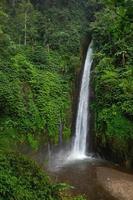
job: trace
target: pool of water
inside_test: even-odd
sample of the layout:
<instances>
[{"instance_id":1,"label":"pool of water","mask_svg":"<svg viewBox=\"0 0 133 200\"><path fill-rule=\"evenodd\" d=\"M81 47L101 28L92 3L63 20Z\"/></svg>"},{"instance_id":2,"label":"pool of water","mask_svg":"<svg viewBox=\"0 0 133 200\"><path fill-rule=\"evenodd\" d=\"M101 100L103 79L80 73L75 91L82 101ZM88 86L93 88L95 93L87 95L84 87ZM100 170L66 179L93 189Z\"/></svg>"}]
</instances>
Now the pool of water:
<instances>
[{"instance_id":1,"label":"pool of water","mask_svg":"<svg viewBox=\"0 0 133 200\"><path fill-rule=\"evenodd\" d=\"M91 159L79 160L72 162L68 163L62 166L59 165L59 168L57 165L55 169L52 165L52 168L48 169L49 174L54 177L57 182L64 182L70 184L74 188L71 190L72 194L78 195L76 194L82 194L86 196L86 199L91 200L117 200L106 190L105 190L98 179L97 175L97 171L99 167L104 166L109 167L107 163L101 160L92 158L94 159Z\"/></svg>"},{"instance_id":2,"label":"pool of water","mask_svg":"<svg viewBox=\"0 0 133 200\"><path fill-rule=\"evenodd\" d=\"M48 151L43 147L37 151L33 151L26 147L25 146L22 152L23 153L29 156L40 164L42 168L44 168L53 179L54 181L59 182L63 182L67 183L72 186L71 193L72 195L76 195L80 194L85 195L87 200L122 200L121 196L117 195L117 192L119 195L119 191L117 191L116 187L122 191L122 195L130 193L129 197L127 196L124 200L133 200L133 194L132 190L133 186L133 175L121 171L118 167L107 162L101 159L93 157L93 155L89 155L87 158L80 160L79 159L75 160L69 159L70 152L65 150L55 151ZM129 182L129 186L127 186L128 184ZM108 188L111 187L111 191L110 188Z\"/></svg>"}]
</instances>

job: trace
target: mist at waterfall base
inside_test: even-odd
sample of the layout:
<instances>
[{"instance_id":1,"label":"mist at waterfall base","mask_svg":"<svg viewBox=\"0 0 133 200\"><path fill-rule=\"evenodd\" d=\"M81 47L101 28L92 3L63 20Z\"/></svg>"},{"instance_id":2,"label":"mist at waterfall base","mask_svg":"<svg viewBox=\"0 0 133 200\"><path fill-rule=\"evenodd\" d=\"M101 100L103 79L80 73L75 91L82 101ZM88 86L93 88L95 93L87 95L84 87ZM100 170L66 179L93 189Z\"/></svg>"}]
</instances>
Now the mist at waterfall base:
<instances>
[{"instance_id":1,"label":"mist at waterfall base","mask_svg":"<svg viewBox=\"0 0 133 200\"><path fill-rule=\"evenodd\" d=\"M87 136L89 128L89 118L88 120L89 112L89 96L90 90L89 92L91 66L92 66L93 59L92 56L93 52L92 47L92 42L91 42L88 48L85 61L82 78L80 91L79 98L77 114L76 123L75 134L74 139L71 146L71 148L69 144L64 146L58 150L54 152L51 151L49 154L49 167L54 169L59 168L63 166L76 161L77 160L84 160L93 159L93 158L89 152L87 154L86 149L87 143L86 141L88 137Z\"/></svg>"}]
</instances>

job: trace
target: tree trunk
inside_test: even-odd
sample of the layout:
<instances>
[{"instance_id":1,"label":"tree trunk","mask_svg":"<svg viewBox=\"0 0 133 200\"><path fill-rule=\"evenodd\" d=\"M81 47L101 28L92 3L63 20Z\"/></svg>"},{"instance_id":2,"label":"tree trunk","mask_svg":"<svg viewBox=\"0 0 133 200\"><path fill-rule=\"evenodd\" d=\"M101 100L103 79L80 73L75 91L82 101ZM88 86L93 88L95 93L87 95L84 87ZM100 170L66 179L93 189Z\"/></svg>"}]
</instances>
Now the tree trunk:
<instances>
[{"instance_id":1,"label":"tree trunk","mask_svg":"<svg viewBox=\"0 0 133 200\"><path fill-rule=\"evenodd\" d=\"M27 43L27 12L25 12L25 19L24 32L25 32L24 35L24 44L26 47Z\"/></svg>"},{"instance_id":2,"label":"tree trunk","mask_svg":"<svg viewBox=\"0 0 133 200\"><path fill-rule=\"evenodd\" d=\"M60 119L59 130L59 143L61 146L63 139L63 124L61 120Z\"/></svg>"},{"instance_id":3,"label":"tree trunk","mask_svg":"<svg viewBox=\"0 0 133 200\"><path fill-rule=\"evenodd\" d=\"M12 3L12 7L15 7L16 3L16 0L12 0L11 3Z\"/></svg>"}]
</instances>

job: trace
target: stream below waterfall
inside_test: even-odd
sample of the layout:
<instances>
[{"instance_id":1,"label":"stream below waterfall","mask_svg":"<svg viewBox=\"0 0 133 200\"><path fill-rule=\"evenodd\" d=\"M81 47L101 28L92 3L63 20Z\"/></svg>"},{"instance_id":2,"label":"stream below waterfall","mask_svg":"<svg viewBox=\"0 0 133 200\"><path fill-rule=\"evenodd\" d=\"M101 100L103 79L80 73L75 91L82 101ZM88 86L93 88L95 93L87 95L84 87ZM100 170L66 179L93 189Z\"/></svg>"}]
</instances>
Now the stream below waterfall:
<instances>
[{"instance_id":1,"label":"stream below waterfall","mask_svg":"<svg viewBox=\"0 0 133 200\"><path fill-rule=\"evenodd\" d=\"M69 184L73 186L74 187L71 192L75 195L81 195L79 194L85 195L86 199L91 200L115 200L116 198L112 196L110 192L107 189L106 191L105 185L108 180L108 179L110 172L111 169L106 162L104 162L97 160L85 160L79 161L81 160L70 163L64 166L58 170L54 171L50 171L50 175L52 175L58 183L59 182L64 182ZM100 169L107 170L108 170L109 174L108 173L106 177L105 174L101 174Z\"/></svg>"},{"instance_id":2,"label":"stream below waterfall","mask_svg":"<svg viewBox=\"0 0 133 200\"><path fill-rule=\"evenodd\" d=\"M133 184L133 175L128 173L122 172L118 167L118 166L112 164L106 161L101 159L91 158L80 160L66 161L64 157L63 160L57 158L62 158L62 157L59 152L59 157L55 154L51 155L52 162L50 160L47 168L49 175L53 177L56 182L64 182L74 187L71 191L73 195L81 195L79 194L85 195L86 199L89 200L133 200L133 190L132 192ZM65 153L64 156L65 158Z\"/></svg>"},{"instance_id":3,"label":"stream below waterfall","mask_svg":"<svg viewBox=\"0 0 133 200\"><path fill-rule=\"evenodd\" d=\"M22 153L29 157L33 159L47 172L54 182L62 182L67 183L74 187L70 192L74 195L79 195L77 194L85 195L87 200L133 200L133 173L125 171L116 165L101 159L92 158L88 159L71 161L65 163L66 158L65 157L67 151L59 150L60 151L55 150L55 149L49 152L45 145L43 146L36 151L33 151L29 146L25 145L20 147Z\"/></svg>"}]
</instances>

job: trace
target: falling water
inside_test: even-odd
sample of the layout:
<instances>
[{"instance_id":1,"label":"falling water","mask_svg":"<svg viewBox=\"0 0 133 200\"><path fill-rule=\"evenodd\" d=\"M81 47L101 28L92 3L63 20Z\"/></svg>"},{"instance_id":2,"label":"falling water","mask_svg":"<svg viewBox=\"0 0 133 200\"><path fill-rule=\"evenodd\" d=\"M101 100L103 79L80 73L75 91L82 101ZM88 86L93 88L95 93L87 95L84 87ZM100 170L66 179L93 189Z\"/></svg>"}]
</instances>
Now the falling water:
<instances>
[{"instance_id":1,"label":"falling water","mask_svg":"<svg viewBox=\"0 0 133 200\"><path fill-rule=\"evenodd\" d=\"M82 159L86 157L86 142L88 129L88 125L89 99L89 90L90 76L90 72L93 59L92 58L92 41L88 49L84 66L84 70L83 73L81 86L79 100L77 116L76 123L76 129L75 134L74 145L72 151L71 158L76 159Z\"/></svg>"}]
</instances>

